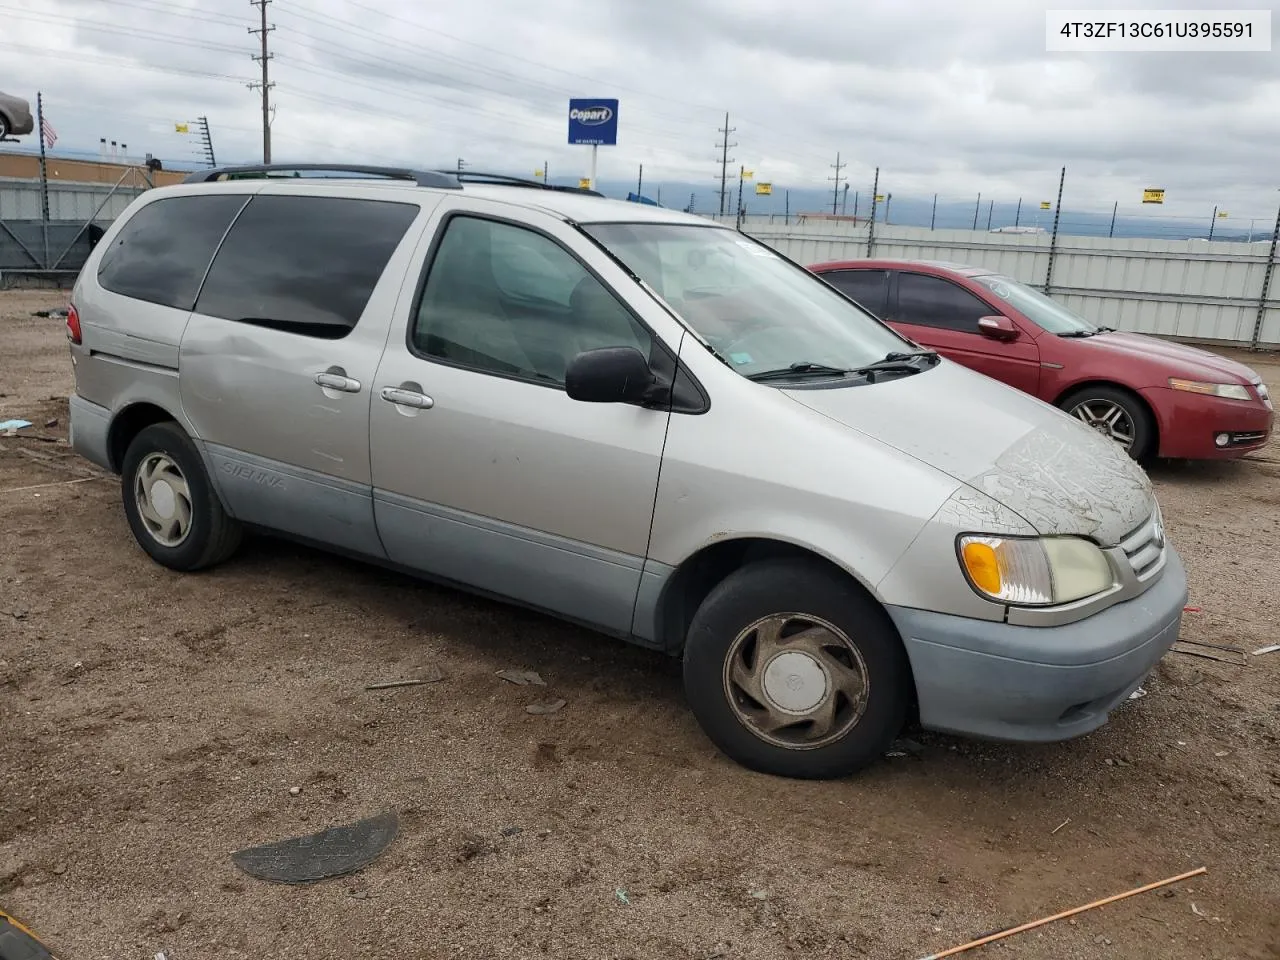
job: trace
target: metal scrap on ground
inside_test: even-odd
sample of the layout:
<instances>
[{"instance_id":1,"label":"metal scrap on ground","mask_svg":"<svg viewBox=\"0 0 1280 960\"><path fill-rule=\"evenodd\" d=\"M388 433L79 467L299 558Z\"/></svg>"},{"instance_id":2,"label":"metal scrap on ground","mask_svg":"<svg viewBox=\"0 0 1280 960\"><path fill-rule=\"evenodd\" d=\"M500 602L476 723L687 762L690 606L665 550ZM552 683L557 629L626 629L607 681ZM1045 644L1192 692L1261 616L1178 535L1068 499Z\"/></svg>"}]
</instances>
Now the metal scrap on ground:
<instances>
[{"instance_id":1,"label":"metal scrap on ground","mask_svg":"<svg viewBox=\"0 0 1280 960\"><path fill-rule=\"evenodd\" d=\"M547 715L556 713L566 705L567 701L563 699L557 699L555 700L538 702L527 705L525 709L527 713L534 715Z\"/></svg>"},{"instance_id":2,"label":"metal scrap on ground","mask_svg":"<svg viewBox=\"0 0 1280 960\"><path fill-rule=\"evenodd\" d=\"M518 685L533 685L546 686L545 682L536 671L505 669L496 672L496 676Z\"/></svg>"},{"instance_id":3,"label":"metal scrap on ground","mask_svg":"<svg viewBox=\"0 0 1280 960\"><path fill-rule=\"evenodd\" d=\"M965 944L923 957L921 960L940 960L1013 935L1031 930L1055 921L1067 918L1145 892L1174 884L1208 872L1206 867L1200 867L1194 870L1172 877L1158 881L1047 917L983 936Z\"/></svg>"},{"instance_id":4,"label":"metal scrap on ground","mask_svg":"<svg viewBox=\"0 0 1280 960\"><path fill-rule=\"evenodd\" d=\"M352 873L368 864L384 852L398 834L398 816L392 811L350 824L330 828L317 833L241 850L232 854L232 860L242 871L259 879L282 883L301 884Z\"/></svg>"},{"instance_id":5,"label":"metal scrap on ground","mask_svg":"<svg viewBox=\"0 0 1280 960\"><path fill-rule=\"evenodd\" d=\"M401 680L378 682L366 685L365 690L370 691L422 685L438 682L444 679L443 674L439 669L432 668L419 678Z\"/></svg>"}]
</instances>

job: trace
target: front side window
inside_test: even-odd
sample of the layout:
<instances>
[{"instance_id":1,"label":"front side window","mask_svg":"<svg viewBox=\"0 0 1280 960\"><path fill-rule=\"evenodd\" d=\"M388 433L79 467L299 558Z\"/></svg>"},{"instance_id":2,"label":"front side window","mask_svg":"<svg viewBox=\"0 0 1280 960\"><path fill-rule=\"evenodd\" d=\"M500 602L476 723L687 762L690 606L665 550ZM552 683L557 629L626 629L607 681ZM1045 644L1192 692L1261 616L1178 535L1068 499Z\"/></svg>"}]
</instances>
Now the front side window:
<instances>
[{"instance_id":1,"label":"front side window","mask_svg":"<svg viewBox=\"0 0 1280 960\"><path fill-rule=\"evenodd\" d=\"M256 196L236 221L215 258L196 305L197 313L328 339L343 338L355 327L387 263L419 211L417 204L314 196Z\"/></svg>"},{"instance_id":2,"label":"front side window","mask_svg":"<svg viewBox=\"0 0 1280 960\"><path fill-rule=\"evenodd\" d=\"M246 195L220 194L183 196L158 200L144 206L125 223L103 255L98 268L98 281L105 290L135 299L187 311L191 310L214 253L232 221L246 202Z\"/></svg>"},{"instance_id":3,"label":"front side window","mask_svg":"<svg viewBox=\"0 0 1280 960\"><path fill-rule=\"evenodd\" d=\"M649 333L616 298L581 262L551 238L524 227L476 217L456 216L449 221L429 269L411 335L414 347L421 355L483 372L562 385L568 364L580 352L601 347L630 346L649 356L652 343Z\"/></svg>"},{"instance_id":4,"label":"front side window","mask_svg":"<svg viewBox=\"0 0 1280 960\"><path fill-rule=\"evenodd\" d=\"M897 311L893 318L899 322L974 333L979 333L978 321L981 317L993 315L995 311L985 302L949 280L935 276L900 272L898 279Z\"/></svg>"},{"instance_id":5,"label":"front side window","mask_svg":"<svg viewBox=\"0 0 1280 960\"><path fill-rule=\"evenodd\" d=\"M973 278L1000 299L1022 313L1047 332L1055 334L1090 334L1098 331L1096 326L1051 298L1024 284L1005 276L997 275L984 275Z\"/></svg>"},{"instance_id":6,"label":"front side window","mask_svg":"<svg viewBox=\"0 0 1280 960\"><path fill-rule=\"evenodd\" d=\"M912 351L914 347L811 273L784 260L765 247L727 229L690 224L634 223L585 225L584 229L647 283L734 369L746 377L763 377L801 367L821 375L823 369L848 370L879 361L890 353Z\"/></svg>"}]
</instances>

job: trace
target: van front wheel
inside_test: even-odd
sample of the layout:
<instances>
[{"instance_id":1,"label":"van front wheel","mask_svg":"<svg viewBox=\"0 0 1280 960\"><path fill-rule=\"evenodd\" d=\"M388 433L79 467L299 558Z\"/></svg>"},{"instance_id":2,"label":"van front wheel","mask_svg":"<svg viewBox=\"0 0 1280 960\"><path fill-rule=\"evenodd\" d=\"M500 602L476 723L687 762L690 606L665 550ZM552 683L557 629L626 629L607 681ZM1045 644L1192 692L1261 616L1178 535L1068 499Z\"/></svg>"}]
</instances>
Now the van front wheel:
<instances>
[{"instance_id":1,"label":"van front wheel","mask_svg":"<svg viewBox=\"0 0 1280 960\"><path fill-rule=\"evenodd\" d=\"M725 754L750 769L782 776L825 780L850 774L879 758L902 728L908 706L909 666L895 628L882 608L857 583L817 562L787 559L755 563L736 571L715 587L699 607L690 626L684 654L684 683L690 706L708 736Z\"/></svg>"}]
</instances>

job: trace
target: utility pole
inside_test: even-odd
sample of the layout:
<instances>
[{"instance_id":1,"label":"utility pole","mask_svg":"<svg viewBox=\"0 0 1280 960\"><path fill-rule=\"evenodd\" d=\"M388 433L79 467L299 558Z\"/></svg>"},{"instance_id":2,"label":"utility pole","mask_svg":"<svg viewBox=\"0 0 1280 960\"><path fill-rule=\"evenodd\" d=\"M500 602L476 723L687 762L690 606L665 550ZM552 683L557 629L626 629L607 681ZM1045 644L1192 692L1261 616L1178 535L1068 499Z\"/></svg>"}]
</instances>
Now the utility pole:
<instances>
[{"instance_id":1,"label":"utility pole","mask_svg":"<svg viewBox=\"0 0 1280 960\"><path fill-rule=\"evenodd\" d=\"M548 183L549 173L549 162L544 160L543 169L543 180L545 186Z\"/></svg>"},{"instance_id":2,"label":"utility pole","mask_svg":"<svg viewBox=\"0 0 1280 960\"><path fill-rule=\"evenodd\" d=\"M636 193L638 197L642 195L643 174L643 166L642 162L639 166L639 173Z\"/></svg>"},{"instance_id":3,"label":"utility pole","mask_svg":"<svg viewBox=\"0 0 1280 960\"><path fill-rule=\"evenodd\" d=\"M843 186L841 204L841 216L845 215L847 212L847 200L850 184L846 181Z\"/></svg>"},{"instance_id":4,"label":"utility pole","mask_svg":"<svg viewBox=\"0 0 1280 960\"><path fill-rule=\"evenodd\" d=\"M1118 201L1115 201L1113 205L1113 214L1111 220L1108 236L1110 238L1114 236L1114 230L1118 208Z\"/></svg>"},{"instance_id":5,"label":"utility pole","mask_svg":"<svg viewBox=\"0 0 1280 960\"><path fill-rule=\"evenodd\" d=\"M937 196L936 192L933 196L930 230L935 230L936 219Z\"/></svg>"},{"instance_id":6,"label":"utility pole","mask_svg":"<svg viewBox=\"0 0 1280 960\"><path fill-rule=\"evenodd\" d=\"M738 143L729 144L729 135L737 129L729 127L729 112L725 113L725 124L723 128L718 128L723 136L721 142L717 145L721 147L720 199L719 216L725 216L725 204L727 193L727 175L728 165L734 160L728 156L728 150L732 147L736 147Z\"/></svg>"},{"instance_id":7,"label":"utility pole","mask_svg":"<svg viewBox=\"0 0 1280 960\"><path fill-rule=\"evenodd\" d=\"M892 192L886 194L884 221L885 225L889 225L890 221L890 209L892 197Z\"/></svg>"},{"instance_id":8,"label":"utility pole","mask_svg":"<svg viewBox=\"0 0 1280 960\"><path fill-rule=\"evenodd\" d=\"M1210 228L1208 238L1211 242L1213 238L1218 208L1216 204L1211 217Z\"/></svg>"},{"instance_id":9,"label":"utility pole","mask_svg":"<svg viewBox=\"0 0 1280 960\"><path fill-rule=\"evenodd\" d=\"M458 156L457 161L456 172L462 172L465 164L464 159Z\"/></svg>"},{"instance_id":10,"label":"utility pole","mask_svg":"<svg viewBox=\"0 0 1280 960\"><path fill-rule=\"evenodd\" d=\"M274 85L269 79L269 61L274 57L269 51L268 34L275 29L274 25L269 26L267 19L267 5L273 0L249 0L251 6L260 8L260 28L248 28L248 33L260 35L261 44L261 54L253 55L252 59L261 63L262 73L261 81L248 84L249 89L260 89L262 100L263 147L263 164L271 164L271 122L270 89Z\"/></svg>"},{"instance_id":11,"label":"utility pole","mask_svg":"<svg viewBox=\"0 0 1280 960\"><path fill-rule=\"evenodd\" d=\"M975 211L972 229L976 232L980 207L981 197L981 193L979 192L975 207Z\"/></svg>"},{"instance_id":12,"label":"utility pole","mask_svg":"<svg viewBox=\"0 0 1280 960\"><path fill-rule=\"evenodd\" d=\"M840 185L842 181L841 172L842 168L848 164L841 164L840 155L838 151L836 161L833 167L835 173L835 177L829 177L828 180L834 181L833 195L832 214L836 215L838 207L840 190Z\"/></svg>"},{"instance_id":13,"label":"utility pole","mask_svg":"<svg viewBox=\"0 0 1280 960\"><path fill-rule=\"evenodd\" d=\"M789 188L785 192L785 223L789 225L790 209L790 205Z\"/></svg>"},{"instance_id":14,"label":"utility pole","mask_svg":"<svg viewBox=\"0 0 1280 960\"><path fill-rule=\"evenodd\" d=\"M1015 222L1014 226L1016 227L1020 225L1020 219L1021 199L1019 197L1015 214Z\"/></svg>"},{"instance_id":15,"label":"utility pole","mask_svg":"<svg viewBox=\"0 0 1280 960\"><path fill-rule=\"evenodd\" d=\"M991 230L992 222L994 201L992 199L989 203L988 219L987 228L988 232Z\"/></svg>"}]
</instances>

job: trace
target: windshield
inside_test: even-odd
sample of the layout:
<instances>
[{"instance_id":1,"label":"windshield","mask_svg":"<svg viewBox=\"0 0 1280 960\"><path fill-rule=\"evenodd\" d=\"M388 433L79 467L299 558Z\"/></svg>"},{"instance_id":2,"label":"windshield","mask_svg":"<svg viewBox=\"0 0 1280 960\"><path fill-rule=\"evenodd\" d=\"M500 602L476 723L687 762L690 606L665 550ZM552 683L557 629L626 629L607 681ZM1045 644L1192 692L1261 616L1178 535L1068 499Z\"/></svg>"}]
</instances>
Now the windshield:
<instances>
[{"instance_id":1,"label":"windshield","mask_svg":"<svg viewBox=\"0 0 1280 960\"><path fill-rule=\"evenodd\" d=\"M912 346L813 275L736 232L713 226L629 223L584 225L585 230L660 294L671 307L736 370L747 376L805 366L809 379L823 374L819 367L840 371L875 363L890 353L913 350Z\"/></svg>"},{"instance_id":2,"label":"windshield","mask_svg":"<svg viewBox=\"0 0 1280 960\"><path fill-rule=\"evenodd\" d=\"M1046 331L1054 334L1075 333L1098 333L1098 327L1054 300L1026 285L1007 277L999 275L979 275L971 278L987 288L999 298L1012 306Z\"/></svg>"}]
</instances>

